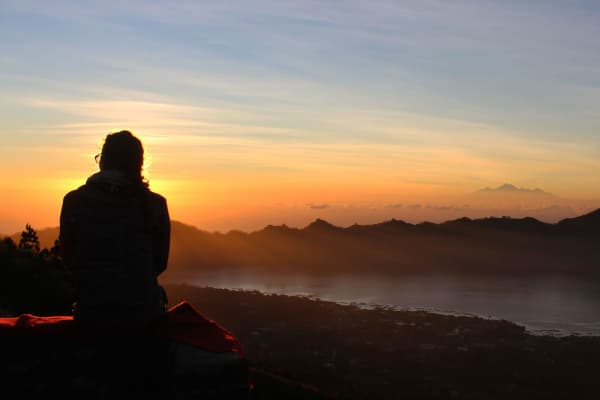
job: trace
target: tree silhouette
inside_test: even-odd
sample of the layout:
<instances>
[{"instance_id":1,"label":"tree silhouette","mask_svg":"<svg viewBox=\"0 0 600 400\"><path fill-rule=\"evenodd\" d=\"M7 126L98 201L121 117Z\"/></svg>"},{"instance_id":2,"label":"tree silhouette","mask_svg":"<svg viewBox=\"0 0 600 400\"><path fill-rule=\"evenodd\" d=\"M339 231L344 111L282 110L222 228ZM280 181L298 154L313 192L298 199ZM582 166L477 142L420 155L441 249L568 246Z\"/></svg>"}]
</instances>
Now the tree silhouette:
<instances>
[{"instance_id":1,"label":"tree silhouette","mask_svg":"<svg viewBox=\"0 0 600 400\"><path fill-rule=\"evenodd\" d=\"M69 314L74 300L74 291L70 273L65 267L59 255L59 241L55 240L54 247L41 249L37 232L28 224L21 234L18 244L9 237L0 239L0 314L11 315L19 315L23 313L30 313L40 315L46 315Z\"/></svg>"},{"instance_id":2,"label":"tree silhouette","mask_svg":"<svg viewBox=\"0 0 600 400\"><path fill-rule=\"evenodd\" d=\"M35 254L38 254L40 250L40 246L39 239L37 233L30 224L26 224L25 230L21 234L21 238L18 245L19 249L24 249L22 250L30 251Z\"/></svg>"}]
</instances>

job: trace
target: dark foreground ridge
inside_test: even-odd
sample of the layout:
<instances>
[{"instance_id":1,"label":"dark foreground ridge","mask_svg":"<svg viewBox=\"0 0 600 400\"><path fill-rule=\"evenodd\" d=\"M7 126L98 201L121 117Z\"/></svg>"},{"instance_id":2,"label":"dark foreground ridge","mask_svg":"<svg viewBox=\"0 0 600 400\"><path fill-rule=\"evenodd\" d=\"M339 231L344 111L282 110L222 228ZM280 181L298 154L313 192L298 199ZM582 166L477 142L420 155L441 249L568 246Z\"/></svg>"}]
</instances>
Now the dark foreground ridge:
<instances>
[{"instance_id":1,"label":"dark foreground ridge","mask_svg":"<svg viewBox=\"0 0 600 400\"><path fill-rule=\"evenodd\" d=\"M447 316L418 311L397 311L385 308L369 310L306 298L170 284L167 288L172 302L188 299L211 318L219 321L229 328L241 341L254 370L255 394L257 398L352 399L550 399L597 399L600 387L597 377L597 362L600 358L600 337L567 337L535 336L526 332L524 328L510 322L470 317Z\"/></svg>"}]
</instances>

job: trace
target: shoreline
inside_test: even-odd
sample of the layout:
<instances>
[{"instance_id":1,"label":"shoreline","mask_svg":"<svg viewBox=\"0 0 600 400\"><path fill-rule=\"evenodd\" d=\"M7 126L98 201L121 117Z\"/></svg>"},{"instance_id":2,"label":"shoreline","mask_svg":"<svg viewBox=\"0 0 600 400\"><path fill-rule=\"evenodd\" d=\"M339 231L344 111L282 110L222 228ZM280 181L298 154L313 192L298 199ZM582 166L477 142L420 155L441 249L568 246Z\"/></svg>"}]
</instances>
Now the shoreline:
<instances>
[{"instance_id":1,"label":"shoreline","mask_svg":"<svg viewBox=\"0 0 600 400\"><path fill-rule=\"evenodd\" d=\"M268 294L281 294L335 302L344 305L357 305L363 308L387 307L401 311L421 311L446 315L479 317L485 319L507 320L522 326L534 335L571 336L600 336L600 324L596 317L600 311L599 304L594 298L600 286L596 281L578 277L559 275L528 277L503 276L474 274L465 275L447 274L421 274L384 276L372 273L367 275L337 274L315 277L300 274L263 274L246 271L246 273L171 273L161 284L185 284L198 287L207 286L226 289L253 290Z\"/></svg>"},{"instance_id":2,"label":"shoreline","mask_svg":"<svg viewBox=\"0 0 600 400\"><path fill-rule=\"evenodd\" d=\"M600 383L596 378L596 360L600 358L600 337L576 336L557 337L532 335L523 327L509 321L466 316L451 316L419 311L393 310L384 306L366 310L354 305L343 305L323 300L247 291L181 285L165 285L171 303L186 299L208 318L215 320L239 338L255 368L310 389L322 398L364 399L368 398L391 399L402 397L422 399L447 398L476 399L567 398L590 399L600 392ZM262 389L268 392L268 384Z\"/></svg>"}]
</instances>

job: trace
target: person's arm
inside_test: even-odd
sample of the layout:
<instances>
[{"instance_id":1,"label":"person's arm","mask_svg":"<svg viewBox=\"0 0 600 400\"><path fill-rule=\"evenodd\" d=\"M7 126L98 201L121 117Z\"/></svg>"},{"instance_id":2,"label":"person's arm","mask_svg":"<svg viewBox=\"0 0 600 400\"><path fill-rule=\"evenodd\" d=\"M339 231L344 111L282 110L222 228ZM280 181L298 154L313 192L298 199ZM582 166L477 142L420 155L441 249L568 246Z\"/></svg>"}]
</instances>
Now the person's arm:
<instances>
[{"instance_id":1,"label":"person's arm","mask_svg":"<svg viewBox=\"0 0 600 400\"><path fill-rule=\"evenodd\" d=\"M63 199L60 215L59 240L59 254L63 260L64 263L67 268L72 268L72 263L74 254L75 242L77 236L74 232L74 219L73 212L74 202L73 195L69 193L70 194L65 195Z\"/></svg>"},{"instance_id":2,"label":"person's arm","mask_svg":"<svg viewBox=\"0 0 600 400\"><path fill-rule=\"evenodd\" d=\"M162 196L158 202L158 228L154 234L153 240L154 258L154 262L155 272L158 277L167 267L170 248L170 238L171 230L169 213L166 201Z\"/></svg>"}]
</instances>

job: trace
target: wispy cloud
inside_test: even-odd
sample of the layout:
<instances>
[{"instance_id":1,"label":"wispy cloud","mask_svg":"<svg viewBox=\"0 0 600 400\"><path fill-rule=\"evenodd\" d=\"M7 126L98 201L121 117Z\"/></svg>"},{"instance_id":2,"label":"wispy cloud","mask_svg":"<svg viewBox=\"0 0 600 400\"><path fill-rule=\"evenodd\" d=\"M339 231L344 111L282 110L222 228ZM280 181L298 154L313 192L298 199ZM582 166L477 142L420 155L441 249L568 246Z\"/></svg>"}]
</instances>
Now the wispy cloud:
<instances>
[{"instance_id":1,"label":"wispy cloud","mask_svg":"<svg viewBox=\"0 0 600 400\"><path fill-rule=\"evenodd\" d=\"M515 182L527 187L543 187L554 194L600 195L600 141L598 133L598 72L600 68L600 9L588 2L535 2L427 1L328 2L316 1L286 2L271 0L222 2L110 1L97 2L6 0L2 2L0 74L0 114L3 124L0 170L11 172L20 168L58 171L70 180L79 171L97 167L89 161L106 132L129 128L143 137L155 175L167 187L168 177L181 182L176 193L199 202L211 197L220 205L226 196L264 201L269 196L276 201L295 196L305 214L315 212L305 204L330 205L323 213L340 209L335 204L362 200L391 205L401 201L404 207L386 208L389 213L411 211L410 204L421 204L420 212L445 213L425 207L433 194L467 192L501 182ZM40 154L41 163L28 166L21 153ZM406 198L419 191L429 199ZM198 182L213 182L212 186L194 185ZM207 196L197 195L200 186Z\"/></svg>"},{"instance_id":2,"label":"wispy cloud","mask_svg":"<svg viewBox=\"0 0 600 400\"><path fill-rule=\"evenodd\" d=\"M396 203L392 204L388 204L383 207L387 208L402 208L403 206L403 204L399 203Z\"/></svg>"},{"instance_id":3,"label":"wispy cloud","mask_svg":"<svg viewBox=\"0 0 600 400\"><path fill-rule=\"evenodd\" d=\"M395 178L399 184L406 182L444 182L448 185L467 185L474 189L482 183L505 181L527 169L524 181L548 180L539 176L547 171L556 171L554 185L574 184L570 174L585 176L592 171L600 171L600 162L589 143L568 143L532 138L486 124L443 118L429 118L417 114L362 111L324 115L319 127L290 127L249 111L184 104L150 94L139 99L122 100L117 94L115 100L84 100L36 97L23 99L22 104L26 107L51 110L68 116L68 122L35 128L49 135L97 137L99 133L123 129L138 131L152 145L163 146L162 153L177 151L181 159L192 163L187 170L199 168L193 153L203 146L217 151L204 157L220 165L225 162L244 170L250 165L281 172L307 173L317 179L321 176L357 176L366 179L374 174Z\"/></svg>"},{"instance_id":4,"label":"wispy cloud","mask_svg":"<svg viewBox=\"0 0 600 400\"><path fill-rule=\"evenodd\" d=\"M332 207L328 204L323 203L321 204L309 204L307 205L310 209L315 210L321 210L326 209Z\"/></svg>"}]
</instances>

